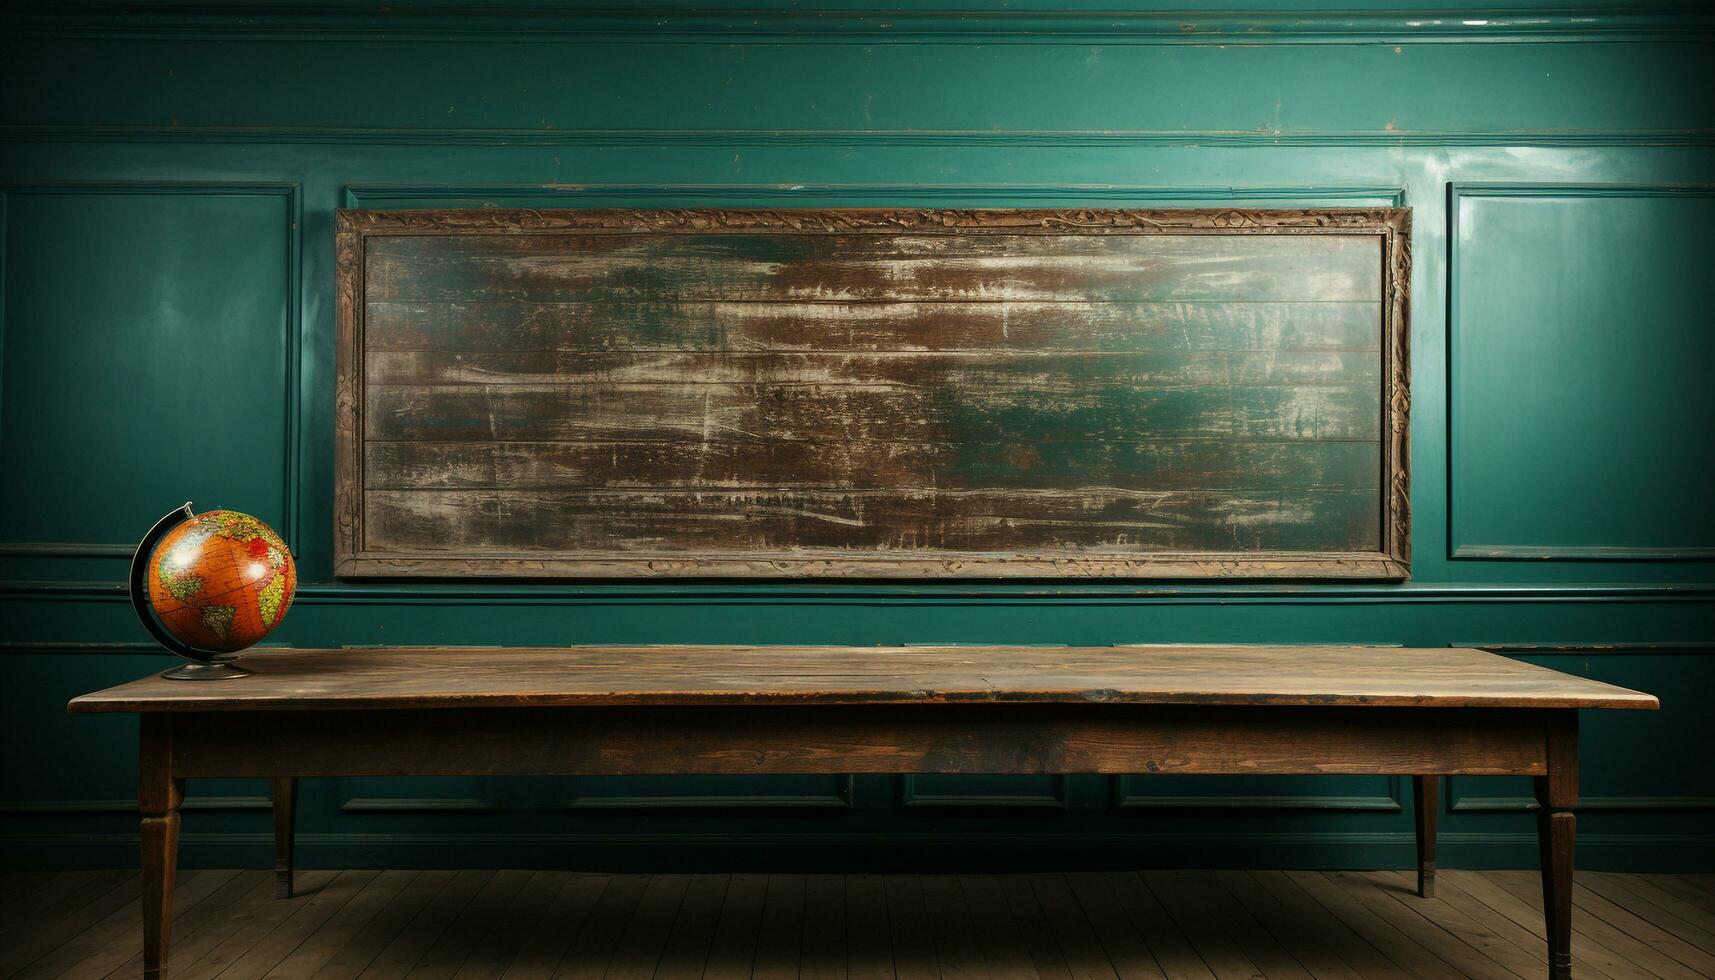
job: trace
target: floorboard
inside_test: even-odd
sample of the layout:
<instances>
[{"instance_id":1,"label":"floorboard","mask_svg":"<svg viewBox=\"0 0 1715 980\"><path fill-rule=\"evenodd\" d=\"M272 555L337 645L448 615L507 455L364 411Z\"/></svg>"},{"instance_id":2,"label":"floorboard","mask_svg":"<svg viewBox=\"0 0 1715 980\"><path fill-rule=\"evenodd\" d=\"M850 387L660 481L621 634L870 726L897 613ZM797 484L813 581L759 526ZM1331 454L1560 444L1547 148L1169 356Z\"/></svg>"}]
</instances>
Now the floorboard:
<instances>
[{"instance_id":1,"label":"floorboard","mask_svg":"<svg viewBox=\"0 0 1715 980\"><path fill-rule=\"evenodd\" d=\"M754 966L757 941L767 892L768 876L757 874L736 874L731 876L716 922L716 928L703 976L750 977Z\"/></svg>"},{"instance_id":2,"label":"floorboard","mask_svg":"<svg viewBox=\"0 0 1715 980\"><path fill-rule=\"evenodd\" d=\"M1608 948L1633 970L1666 980L1698 980L1702 975L1648 944L1629 935L1616 924L1590 912L1580 899L1583 889L1575 889L1572 919L1575 938L1581 935ZM1537 877L1533 874L1516 871L1491 872L1493 880L1530 905L1533 911L1540 911L1542 898Z\"/></svg>"},{"instance_id":3,"label":"floorboard","mask_svg":"<svg viewBox=\"0 0 1715 980\"><path fill-rule=\"evenodd\" d=\"M888 917L895 976L901 980L922 980L941 977L928 920L926 903L922 893L922 876L893 875L883 877L883 888Z\"/></svg>"},{"instance_id":4,"label":"floorboard","mask_svg":"<svg viewBox=\"0 0 1715 980\"><path fill-rule=\"evenodd\" d=\"M1243 980L1264 975L1227 931L1227 926L1208 903L1209 893L1202 885L1213 880L1208 875L1190 871L1152 871L1143 873L1144 882L1166 917L1170 918L1185 936L1200 959L1218 980Z\"/></svg>"},{"instance_id":5,"label":"floorboard","mask_svg":"<svg viewBox=\"0 0 1715 980\"><path fill-rule=\"evenodd\" d=\"M1039 976L1047 980L1070 980L1072 974L1051 927L1036 898L1028 880L1020 876L1003 876L999 880L1011 914L1028 944L1032 961Z\"/></svg>"},{"instance_id":6,"label":"floorboard","mask_svg":"<svg viewBox=\"0 0 1715 980\"><path fill-rule=\"evenodd\" d=\"M1399 980L1405 978L1536 980L1545 970L1538 879L1530 872L1442 870L1435 899L1419 899L1409 872L1183 871L1008 875L607 875L554 871L301 871L295 898L276 899L271 871L182 871L174 903L173 979L422 980L597 978L604 980L787 978L802 980L1216 980ZM0 977L93 980L141 976L138 876L130 871L0 873ZM1715 978L1715 880L1706 876L1581 872L1575 892L1574 974L1582 980Z\"/></svg>"},{"instance_id":7,"label":"floorboard","mask_svg":"<svg viewBox=\"0 0 1715 980\"><path fill-rule=\"evenodd\" d=\"M508 980L549 980L598 902L609 882L605 876L553 871L558 890L536 921L527 926L518 950L501 975Z\"/></svg>"},{"instance_id":8,"label":"floorboard","mask_svg":"<svg viewBox=\"0 0 1715 980\"><path fill-rule=\"evenodd\" d=\"M803 980L846 980L846 887L843 875L817 874L806 877L802 947L797 976Z\"/></svg>"},{"instance_id":9,"label":"floorboard","mask_svg":"<svg viewBox=\"0 0 1715 980\"><path fill-rule=\"evenodd\" d=\"M1133 927L1123 908L1111 898L1103 877L1097 873L1075 873L1066 876L1083 914L1087 918L1116 974L1123 980L1146 978L1150 980L1165 980L1166 976L1144 937Z\"/></svg>"},{"instance_id":10,"label":"floorboard","mask_svg":"<svg viewBox=\"0 0 1715 980\"><path fill-rule=\"evenodd\" d=\"M998 875L964 875L959 878L960 890L966 902L990 976L998 980L1044 980L1042 975L1007 901Z\"/></svg>"},{"instance_id":11,"label":"floorboard","mask_svg":"<svg viewBox=\"0 0 1715 980\"><path fill-rule=\"evenodd\" d=\"M1127 920L1149 949L1168 980L1214 980L1215 975L1139 875L1131 872L1107 872L1100 875L1107 897L1125 913Z\"/></svg>"},{"instance_id":12,"label":"floorboard","mask_svg":"<svg viewBox=\"0 0 1715 980\"><path fill-rule=\"evenodd\" d=\"M849 980L888 980L896 976L893 964L893 944L887 913L883 876L870 874L846 875L846 974Z\"/></svg>"},{"instance_id":13,"label":"floorboard","mask_svg":"<svg viewBox=\"0 0 1715 980\"><path fill-rule=\"evenodd\" d=\"M16 929L16 935L8 938L0 952L0 975L14 976L46 956L50 957L66 943L74 942L89 929L94 928L117 910L137 903L141 887L140 876L132 871L111 888L106 881L95 885L65 912L50 918L38 918Z\"/></svg>"},{"instance_id":14,"label":"floorboard","mask_svg":"<svg viewBox=\"0 0 1715 980\"><path fill-rule=\"evenodd\" d=\"M721 874L702 874L691 877L655 973L656 980L696 980L704 975L720 914L730 883L730 876Z\"/></svg>"},{"instance_id":15,"label":"floorboard","mask_svg":"<svg viewBox=\"0 0 1715 980\"><path fill-rule=\"evenodd\" d=\"M1258 880L1243 871L1220 871L1213 877L1259 926L1315 980L1359 980L1360 976L1340 956L1336 949L1315 931L1311 924L1302 918L1303 908L1289 909L1264 888Z\"/></svg>"},{"instance_id":16,"label":"floorboard","mask_svg":"<svg viewBox=\"0 0 1715 980\"><path fill-rule=\"evenodd\" d=\"M423 956L462 915L475 897L494 877L495 871L461 871L415 914L359 975L364 980L394 980L407 976Z\"/></svg>"},{"instance_id":17,"label":"floorboard","mask_svg":"<svg viewBox=\"0 0 1715 980\"><path fill-rule=\"evenodd\" d=\"M761 980L775 980L797 976L801 953L805 898L805 875L774 874L769 877L751 976Z\"/></svg>"},{"instance_id":18,"label":"floorboard","mask_svg":"<svg viewBox=\"0 0 1715 980\"><path fill-rule=\"evenodd\" d=\"M597 980L607 975L617 956L624 931L636 913L648 888L649 876L631 875L614 875L610 880L589 916L582 925L553 975L556 980Z\"/></svg>"}]
</instances>

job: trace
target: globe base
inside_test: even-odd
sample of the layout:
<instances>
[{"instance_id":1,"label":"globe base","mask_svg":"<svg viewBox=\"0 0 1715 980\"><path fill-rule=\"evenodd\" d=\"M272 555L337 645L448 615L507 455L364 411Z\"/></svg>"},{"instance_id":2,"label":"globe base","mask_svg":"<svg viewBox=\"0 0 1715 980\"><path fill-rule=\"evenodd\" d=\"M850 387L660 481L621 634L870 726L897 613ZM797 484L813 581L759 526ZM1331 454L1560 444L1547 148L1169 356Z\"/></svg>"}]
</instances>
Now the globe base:
<instances>
[{"instance_id":1,"label":"globe base","mask_svg":"<svg viewBox=\"0 0 1715 980\"><path fill-rule=\"evenodd\" d=\"M254 675L253 671L237 666L229 658L203 663L194 663L181 665L162 672L159 676L165 679L192 681L203 681L229 679Z\"/></svg>"}]
</instances>

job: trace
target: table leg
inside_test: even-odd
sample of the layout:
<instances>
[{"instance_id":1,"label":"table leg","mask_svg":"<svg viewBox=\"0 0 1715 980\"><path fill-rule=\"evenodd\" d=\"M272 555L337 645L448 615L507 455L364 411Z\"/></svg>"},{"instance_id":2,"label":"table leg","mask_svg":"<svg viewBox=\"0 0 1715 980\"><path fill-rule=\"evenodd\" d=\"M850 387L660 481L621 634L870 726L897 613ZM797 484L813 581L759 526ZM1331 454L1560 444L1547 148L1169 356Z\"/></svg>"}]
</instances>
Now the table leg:
<instances>
[{"instance_id":1,"label":"table leg","mask_svg":"<svg viewBox=\"0 0 1715 980\"><path fill-rule=\"evenodd\" d=\"M296 777L274 780L274 898L292 898L292 846L298 818L298 781Z\"/></svg>"},{"instance_id":2,"label":"table leg","mask_svg":"<svg viewBox=\"0 0 1715 980\"><path fill-rule=\"evenodd\" d=\"M141 817L142 908L144 919L144 975L147 980L160 980L165 977L171 936L173 893L181 819L179 809L183 798L184 780L172 777L172 719L159 715L141 715L139 806Z\"/></svg>"},{"instance_id":3,"label":"table leg","mask_svg":"<svg viewBox=\"0 0 1715 980\"><path fill-rule=\"evenodd\" d=\"M1576 819L1573 811L1578 793L1577 712L1572 710L1554 712L1548 727L1548 773L1535 779L1535 792L1538 804L1537 817L1550 980L1571 980L1571 929L1574 853Z\"/></svg>"},{"instance_id":4,"label":"table leg","mask_svg":"<svg viewBox=\"0 0 1715 980\"><path fill-rule=\"evenodd\" d=\"M1418 775L1413 777L1418 870L1417 879L1417 889L1420 897L1429 898L1434 896L1439 775Z\"/></svg>"}]
</instances>

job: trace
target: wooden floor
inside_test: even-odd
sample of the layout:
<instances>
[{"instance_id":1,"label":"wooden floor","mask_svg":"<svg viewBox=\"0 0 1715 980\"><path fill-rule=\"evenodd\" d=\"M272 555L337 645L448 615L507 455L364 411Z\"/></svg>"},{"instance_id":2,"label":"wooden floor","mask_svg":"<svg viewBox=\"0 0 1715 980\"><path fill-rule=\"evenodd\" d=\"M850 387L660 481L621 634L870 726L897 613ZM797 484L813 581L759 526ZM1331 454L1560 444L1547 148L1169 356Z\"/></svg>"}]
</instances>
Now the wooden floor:
<instances>
[{"instance_id":1,"label":"wooden floor","mask_svg":"<svg viewBox=\"0 0 1715 980\"><path fill-rule=\"evenodd\" d=\"M180 873L172 964L174 978L511 977L1168 977L1173 978L1540 977L1544 972L1538 879L1534 873L1443 871L1435 900L1419 900L1402 872L1132 872L988 876L759 875L614 876L542 871L312 871L299 873L299 897L276 901L271 871L192 871ZM136 872L8 872L0 876L0 976L97 978L140 976L139 880ZM1643 875L1581 872L1575 900L1577 977L1715 977L1715 875Z\"/></svg>"}]
</instances>

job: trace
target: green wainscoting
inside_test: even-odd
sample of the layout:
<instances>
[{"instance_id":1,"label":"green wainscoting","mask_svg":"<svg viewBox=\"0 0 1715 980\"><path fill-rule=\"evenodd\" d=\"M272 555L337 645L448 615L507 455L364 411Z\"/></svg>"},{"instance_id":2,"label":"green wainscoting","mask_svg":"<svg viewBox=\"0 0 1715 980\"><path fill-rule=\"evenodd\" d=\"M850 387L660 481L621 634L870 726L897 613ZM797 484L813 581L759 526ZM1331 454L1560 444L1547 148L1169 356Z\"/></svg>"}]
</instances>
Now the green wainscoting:
<instances>
[{"instance_id":1,"label":"green wainscoting","mask_svg":"<svg viewBox=\"0 0 1715 980\"><path fill-rule=\"evenodd\" d=\"M1700 8L1453 4L1428 12L1401 1L1347 13L1284 1L1203 17L1161 3L1013 4L1004 15L952 0L882 14L851 1L631 15L572 0L555 5L402 3L393 19L358 4L9 5L0 11L0 781L0 863L115 866L136 861L134 722L63 714L67 698L160 668L120 591L128 541L183 500L253 511L284 531L300 557L301 596L274 642L297 645L775 642L1100 644L1206 642L1477 645L1659 694L1661 713L1588 716L1579 863L1591 867L1715 870L1715 532L1706 489L1715 473L1711 224L1715 207L1715 18ZM1407 583L341 583L331 577L334 208L720 206L1406 206L1414 209L1411 362L1413 574ZM1375 778L922 778L308 780L302 791L300 861L321 866L545 865L621 869L1202 865L1403 866L1411 860L1410 780ZM1444 792L1443 864L1528 867L1537 854L1523 787L1514 780L1454 778ZM265 787L238 781L192 785L183 856L187 864L267 864Z\"/></svg>"}]
</instances>

